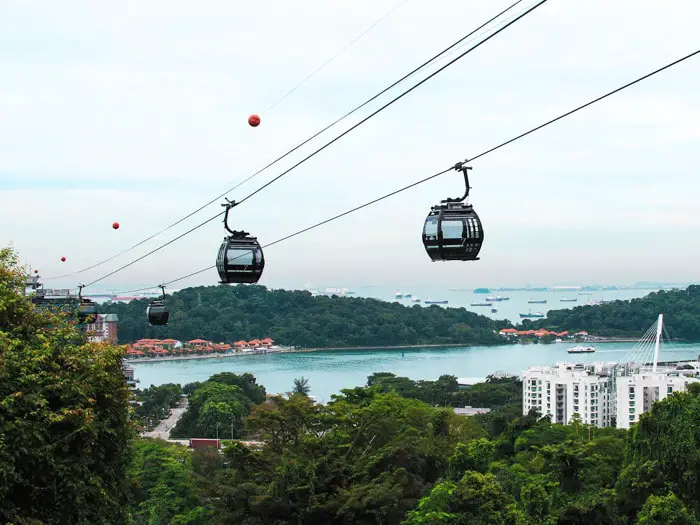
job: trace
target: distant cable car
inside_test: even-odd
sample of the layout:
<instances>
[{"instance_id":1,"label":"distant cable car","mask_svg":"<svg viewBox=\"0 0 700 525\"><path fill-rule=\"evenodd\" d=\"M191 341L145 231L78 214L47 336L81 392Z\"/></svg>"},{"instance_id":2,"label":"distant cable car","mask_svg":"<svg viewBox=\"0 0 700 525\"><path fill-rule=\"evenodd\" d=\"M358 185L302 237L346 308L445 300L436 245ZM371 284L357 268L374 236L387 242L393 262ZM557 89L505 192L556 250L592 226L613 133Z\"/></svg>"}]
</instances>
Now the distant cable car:
<instances>
[{"instance_id":1,"label":"distant cable car","mask_svg":"<svg viewBox=\"0 0 700 525\"><path fill-rule=\"evenodd\" d=\"M484 239L484 234L481 221L471 205L464 202L469 195L470 186L469 185L468 172L471 168L460 162L455 165L454 169L463 173L466 189L464 196L460 198L449 198L441 201L439 205L433 206L425 221L422 238L425 249L432 261L474 261L479 259L478 255Z\"/></svg>"},{"instance_id":2,"label":"distant cable car","mask_svg":"<svg viewBox=\"0 0 700 525\"><path fill-rule=\"evenodd\" d=\"M78 298L80 302L79 305L78 316L79 324L91 324L95 322L99 312L96 303L89 299L82 297L82 289L85 285L79 285L79 291Z\"/></svg>"},{"instance_id":3,"label":"distant cable car","mask_svg":"<svg viewBox=\"0 0 700 525\"><path fill-rule=\"evenodd\" d=\"M256 127L260 124L261 120L258 114L253 114L249 116L248 121L248 122L251 127Z\"/></svg>"},{"instance_id":4,"label":"distant cable car","mask_svg":"<svg viewBox=\"0 0 700 525\"><path fill-rule=\"evenodd\" d=\"M163 295L162 299L152 301L147 308L146 313L149 324L155 326L162 326L167 325L169 318L169 311L165 303L165 289L164 285L160 285Z\"/></svg>"},{"instance_id":5,"label":"distant cable car","mask_svg":"<svg viewBox=\"0 0 700 525\"><path fill-rule=\"evenodd\" d=\"M222 284L247 283L257 283L263 272L265 263L262 249L256 237L252 237L245 231L231 230L228 225L228 217L230 209L234 207L237 203L227 200L227 204L222 204L226 209L224 220L225 229L232 235L224 238L217 256L216 265Z\"/></svg>"}]
</instances>

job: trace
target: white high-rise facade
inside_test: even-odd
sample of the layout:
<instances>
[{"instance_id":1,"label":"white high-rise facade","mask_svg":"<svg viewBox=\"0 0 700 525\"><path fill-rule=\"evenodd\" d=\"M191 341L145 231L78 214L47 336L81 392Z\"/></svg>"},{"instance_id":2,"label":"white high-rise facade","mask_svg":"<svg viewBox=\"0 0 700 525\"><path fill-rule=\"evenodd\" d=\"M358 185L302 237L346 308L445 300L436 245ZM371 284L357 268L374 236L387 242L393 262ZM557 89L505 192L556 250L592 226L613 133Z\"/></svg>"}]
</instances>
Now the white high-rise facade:
<instances>
[{"instance_id":1,"label":"white high-rise facade","mask_svg":"<svg viewBox=\"0 0 700 525\"><path fill-rule=\"evenodd\" d=\"M649 371L637 373L629 376L618 377L616 386L617 402L616 411L618 428L630 428L631 424L638 422L642 413L649 412L654 402L662 400L676 392L684 392L690 383L700 381L700 379L683 375L654 372Z\"/></svg>"},{"instance_id":2,"label":"white high-rise facade","mask_svg":"<svg viewBox=\"0 0 700 525\"><path fill-rule=\"evenodd\" d=\"M611 426L615 411L615 400L614 377L617 370L614 364L596 363L584 364L565 363L561 362L553 366L532 366L523 373L523 415L534 409L543 416L549 415L553 423L569 424L574 414L579 415L583 423L604 427Z\"/></svg>"},{"instance_id":3,"label":"white high-rise facade","mask_svg":"<svg viewBox=\"0 0 700 525\"><path fill-rule=\"evenodd\" d=\"M639 420L642 413L650 411L654 402L662 400L676 392L683 392L691 382L700 382L700 378L684 375L677 371L657 372L636 370L632 374L625 366L614 363L592 363L588 364L558 363L554 366L532 366L523 373L523 415L534 409L543 416L549 415L553 423L569 424L574 414L578 414L583 423L602 427L615 426L619 428L628 428Z\"/></svg>"}]
</instances>

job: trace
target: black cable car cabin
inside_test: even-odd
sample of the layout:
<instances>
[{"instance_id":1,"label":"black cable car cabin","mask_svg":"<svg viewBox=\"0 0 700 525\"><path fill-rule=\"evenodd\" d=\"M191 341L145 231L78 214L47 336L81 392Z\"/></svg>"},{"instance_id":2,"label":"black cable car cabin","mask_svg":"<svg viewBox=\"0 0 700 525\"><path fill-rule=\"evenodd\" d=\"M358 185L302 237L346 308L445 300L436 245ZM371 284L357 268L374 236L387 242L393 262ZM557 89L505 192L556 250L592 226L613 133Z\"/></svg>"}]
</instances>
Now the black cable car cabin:
<instances>
[{"instance_id":1,"label":"black cable car cabin","mask_svg":"<svg viewBox=\"0 0 700 525\"><path fill-rule=\"evenodd\" d=\"M165 303L165 292L164 285L160 285L163 292L163 298L158 300L151 301L146 311L147 319L150 325L157 326L162 326L167 325L169 318L169 311Z\"/></svg>"},{"instance_id":2,"label":"black cable car cabin","mask_svg":"<svg viewBox=\"0 0 700 525\"><path fill-rule=\"evenodd\" d=\"M81 299L78 312L78 318L80 324L90 324L94 323L97 319L98 313L98 309L96 303L89 299Z\"/></svg>"},{"instance_id":3,"label":"black cable car cabin","mask_svg":"<svg viewBox=\"0 0 700 525\"><path fill-rule=\"evenodd\" d=\"M450 198L443 200L440 204L433 206L425 221L422 238L425 249L432 261L474 261L479 259L478 255L482 246L484 235L482 224L472 205L463 202L469 195L469 184L467 172L471 168L459 163L454 168L464 173L466 189L465 195L461 198Z\"/></svg>"},{"instance_id":4,"label":"black cable car cabin","mask_svg":"<svg viewBox=\"0 0 700 525\"><path fill-rule=\"evenodd\" d=\"M163 300L154 300L149 305L146 312L148 321L150 325L159 326L167 325L169 318L169 311Z\"/></svg>"},{"instance_id":5,"label":"black cable car cabin","mask_svg":"<svg viewBox=\"0 0 700 525\"><path fill-rule=\"evenodd\" d=\"M262 275L265 263L262 249L256 238L250 236L245 232L240 232L240 237L232 236L225 238L220 248L216 263L217 268L222 284L245 283L257 283Z\"/></svg>"},{"instance_id":6,"label":"black cable car cabin","mask_svg":"<svg viewBox=\"0 0 700 525\"><path fill-rule=\"evenodd\" d=\"M79 301L78 314L78 318L79 324L91 324L95 322L99 313L97 304L90 299L82 298L82 289L84 285L80 285L78 297Z\"/></svg>"},{"instance_id":7,"label":"black cable car cabin","mask_svg":"<svg viewBox=\"0 0 700 525\"><path fill-rule=\"evenodd\" d=\"M247 232L231 230L227 223L229 210L236 204L230 201L225 204L226 210L224 221L225 228L231 235L224 239L219 250L216 262L221 284L231 284L242 283L253 284L258 282L262 275L265 263L263 251L256 237L250 236Z\"/></svg>"}]
</instances>

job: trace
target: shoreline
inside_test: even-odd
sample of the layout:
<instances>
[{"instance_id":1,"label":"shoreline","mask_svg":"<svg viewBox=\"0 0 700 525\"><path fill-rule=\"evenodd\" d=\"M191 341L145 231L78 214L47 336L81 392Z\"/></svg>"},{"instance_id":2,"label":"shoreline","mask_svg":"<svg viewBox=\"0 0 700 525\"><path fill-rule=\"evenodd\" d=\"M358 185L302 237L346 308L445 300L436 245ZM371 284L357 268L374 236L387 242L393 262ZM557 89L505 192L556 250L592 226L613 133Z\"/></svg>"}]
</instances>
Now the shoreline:
<instances>
[{"instance_id":1,"label":"shoreline","mask_svg":"<svg viewBox=\"0 0 700 525\"><path fill-rule=\"evenodd\" d=\"M161 357L130 358L124 357L124 363L133 364L153 362L176 361L181 361L201 359L213 359L234 358L244 356L295 353L304 353L330 351L352 351L365 350L370 351L393 350L423 348L442 348L463 347L474 346L465 344L450 343L448 344L428 344L406 345L380 346L369 347L365 346L359 347L325 347L282 349L271 352L248 353L244 352L237 352L219 353L213 352L201 355L185 355Z\"/></svg>"},{"instance_id":2,"label":"shoreline","mask_svg":"<svg viewBox=\"0 0 700 525\"><path fill-rule=\"evenodd\" d=\"M475 345L454 343L437 344L395 345L380 346L342 347L325 347L282 349L271 352L249 353L241 352L213 353L198 355L183 355L162 357L124 358L124 363L129 364L194 360L201 359L220 359L235 358L245 356L275 354L324 352L337 351L375 351L426 348L440 349L445 348L467 348ZM592 344L605 343L623 343L638 342L636 338L603 338L587 341ZM511 343L512 345L529 346L535 343ZM547 345L562 344L563 343L540 343ZM499 345L476 345L478 346L501 346ZM577 343L567 341L566 343L573 344Z\"/></svg>"}]
</instances>

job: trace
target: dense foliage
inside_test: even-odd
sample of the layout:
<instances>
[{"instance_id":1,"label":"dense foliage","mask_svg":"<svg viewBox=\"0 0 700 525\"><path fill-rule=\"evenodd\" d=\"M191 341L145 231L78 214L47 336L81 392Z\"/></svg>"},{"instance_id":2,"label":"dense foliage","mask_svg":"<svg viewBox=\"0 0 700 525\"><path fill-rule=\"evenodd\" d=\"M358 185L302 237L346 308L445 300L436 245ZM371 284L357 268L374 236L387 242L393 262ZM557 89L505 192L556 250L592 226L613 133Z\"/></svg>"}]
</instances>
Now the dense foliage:
<instances>
[{"instance_id":1,"label":"dense foliage","mask_svg":"<svg viewBox=\"0 0 700 525\"><path fill-rule=\"evenodd\" d=\"M687 289L653 292L644 297L630 300L619 300L598 305L579 306L572 309L548 311L546 319L533 321L527 320L522 322L523 329L545 328L557 331L567 330L572 331L584 330L603 336L627 336L638 337L644 334L657 319L660 313L664 313L664 325L670 337L691 341L700 341L700 285L691 285Z\"/></svg>"},{"instance_id":2,"label":"dense foliage","mask_svg":"<svg viewBox=\"0 0 700 525\"><path fill-rule=\"evenodd\" d=\"M294 382L294 393L269 397L251 374L220 373L203 382L157 387L141 392L145 412L160 418L182 392L189 396L189 407L175 429L182 436L212 437L231 422L231 435L259 441L259 450L230 440L221 454L214 449L194 451L160 440L134 438L134 425L129 419L129 393L122 371L121 348L87 342L69 315L38 311L22 294L23 277L10 250L0 252L0 522L12 525L90 524L121 525L314 525L420 525L424 524L583 525L700 525L700 383L656 403L631 430L589 428L576 419L568 426L556 425L534 413L521 415L522 385L517 379L494 379L466 390L458 390L454 376L443 375L436 381L414 381L382 372L369 377L367 386L344 390L327 405L314 404L304 377ZM445 405L477 404L494 409L482 417L460 417Z\"/></svg>"},{"instance_id":3,"label":"dense foliage","mask_svg":"<svg viewBox=\"0 0 700 525\"><path fill-rule=\"evenodd\" d=\"M255 377L248 373L240 375L228 372L214 375L204 382L190 383L183 388L188 395L188 408L170 433L171 438L214 438L218 435L233 438L240 437L244 419L250 412L252 406L264 402L266 395L264 387L257 385Z\"/></svg>"},{"instance_id":4,"label":"dense foliage","mask_svg":"<svg viewBox=\"0 0 700 525\"><path fill-rule=\"evenodd\" d=\"M129 463L129 446L135 432L129 421L128 391L122 370L121 349L102 344L86 343L84 336L68 316L37 310L23 294L24 276L11 250L0 250L0 522L19 524L122 524L126 522L124 507L127 493L126 468Z\"/></svg>"},{"instance_id":5,"label":"dense foliage","mask_svg":"<svg viewBox=\"0 0 700 525\"><path fill-rule=\"evenodd\" d=\"M282 344L300 347L333 347L434 344L495 344L503 342L496 330L510 325L507 321L497 322L462 308L423 307L418 305L410 307L399 304L364 298L314 296L305 291L269 290L262 286L238 285L187 288L167 297L172 320L166 327L152 327L146 322L145 311L148 301L139 300L124 304L114 304L104 307L104 312L117 313L120 321L119 336L121 342L132 342L142 338L172 338L185 341L197 338L204 338L216 342L232 342L237 340L270 337Z\"/></svg>"},{"instance_id":6,"label":"dense foliage","mask_svg":"<svg viewBox=\"0 0 700 525\"><path fill-rule=\"evenodd\" d=\"M516 379L492 379L473 388L475 397L495 410L484 417L458 417L449 409L430 406L420 399L434 400L434 389L450 390L451 378L445 375L435 382L417 382L383 373L368 377L368 386L345 390L324 407L300 393L272 397L254 407L245 422L245 436L265 443L259 451L234 442L226 444L223 454L197 451L180 463L181 477L153 475L151 485L163 484L175 498L167 501L161 497L166 488L150 497L143 495L139 504L143 514L148 509L162 509L159 523L271 525L326 524L391 525L454 524L571 525L578 524L641 525L699 525L698 476L700 472L700 433L696 430L700 415L700 388L694 387L687 393L673 395L653 407L631 431L588 427L576 421L569 426L555 425L545 418L510 411L520 385ZM155 440L149 447L165 457L179 458L179 449Z\"/></svg>"}]
</instances>

